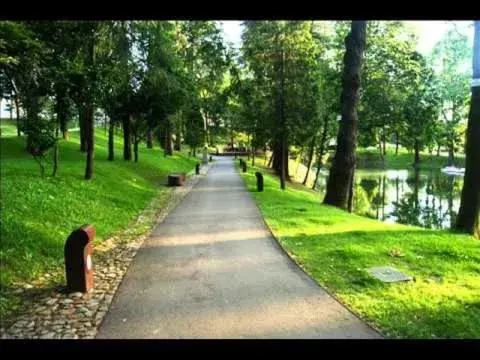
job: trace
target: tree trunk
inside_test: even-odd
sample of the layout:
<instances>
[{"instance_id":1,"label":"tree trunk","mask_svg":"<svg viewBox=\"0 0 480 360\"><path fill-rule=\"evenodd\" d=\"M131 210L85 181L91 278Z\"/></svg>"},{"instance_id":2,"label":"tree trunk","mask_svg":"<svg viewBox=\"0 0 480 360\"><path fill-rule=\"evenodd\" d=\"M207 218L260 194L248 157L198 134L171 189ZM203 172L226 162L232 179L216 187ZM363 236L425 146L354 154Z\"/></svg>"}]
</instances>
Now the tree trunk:
<instances>
[{"instance_id":1,"label":"tree trunk","mask_svg":"<svg viewBox=\"0 0 480 360\"><path fill-rule=\"evenodd\" d=\"M380 158L382 161L383 163L384 159L382 143L382 136L379 136L378 148L379 152Z\"/></svg>"},{"instance_id":2,"label":"tree trunk","mask_svg":"<svg viewBox=\"0 0 480 360\"><path fill-rule=\"evenodd\" d=\"M478 156L480 153L480 127L480 87L478 82L476 86L472 86L472 91L469 117L467 127L466 158L464 181L461 197L461 202L455 226L455 230L469 233L480 239L480 226L479 222L480 212L480 167L478 161ZM473 72L473 79L480 79L480 21L475 21Z\"/></svg>"},{"instance_id":3,"label":"tree trunk","mask_svg":"<svg viewBox=\"0 0 480 360\"><path fill-rule=\"evenodd\" d=\"M354 189L354 182L355 170L354 168L351 174L350 185L348 201L348 212L352 213L353 209L353 205Z\"/></svg>"},{"instance_id":4,"label":"tree trunk","mask_svg":"<svg viewBox=\"0 0 480 360\"><path fill-rule=\"evenodd\" d=\"M395 155L398 156L399 144L399 135L397 131L396 134L396 144Z\"/></svg>"},{"instance_id":5,"label":"tree trunk","mask_svg":"<svg viewBox=\"0 0 480 360\"><path fill-rule=\"evenodd\" d=\"M414 166L417 167L420 163L420 147L418 139L415 139L414 146L415 155L414 160Z\"/></svg>"},{"instance_id":6,"label":"tree trunk","mask_svg":"<svg viewBox=\"0 0 480 360\"><path fill-rule=\"evenodd\" d=\"M17 95L14 95L14 99L16 112L17 132L17 136L21 136L20 125L20 111L18 97Z\"/></svg>"},{"instance_id":7,"label":"tree trunk","mask_svg":"<svg viewBox=\"0 0 480 360\"><path fill-rule=\"evenodd\" d=\"M11 96L10 99L10 122L13 122L13 102Z\"/></svg>"},{"instance_id":8,"label":"tree trunk","mask_svg":"<svg viewBox=\"0 0 480 360\"><path fill-rule=\"evenodd\" d=\"M105 135L107 135L108 128L107 123L107 115L108 114L104 113L104 123Z\"/></svg>"},{"instance_id":9,"label":"tree trunk","mask_svg":"<svg viewBox=\"0 0 480 360\"><path fill-rule=\"evenodd\" d=\"M307 171L304 179L302 183L305 186L308 179L309 174L313 159L313 157L315 146L316 134L315 134L312 139L309 150L308 156L308 160Z\"/></svg>"},{"instance_id":10,"label":"tree trunk","mask_svg":"<svg viewBox=\"0 0 480 360\"><path fill-rule=\"evenodd\" d=\"M285 57L282 43L280 74L280 110L280 120L281 134L280 138L281 144L281 176L280 181L281 189L284 190L285 186L286 179L288 175L288 150L286 140L286 131L287 131L285 122L284 109L284 69Z\"/></svg>"},{"instance_id":11,"label":"tree trunk","mask_svg":"<svg viewBox=\"0 0 480 360\"><path fill-rule=\"evenodd\" d=\"M64 140L68 140L69 136L68 127L68 121L67 117L63 117L59 120L61 120L60 124L60 128L62 132L62 136Z\"/></svg>"},{"instance_id":12,"label":"tree trunk","mask_svg":"<svg viewBox=\"0 0 480 360\"><path fill-rule=\"evenodd\" d=\"M57 119L61 132L62 130L62 135L63 139L67 140L68 138L68 105L65 98L66 94L64 91L59 91L56 95L57 97L56 102Z\"/></svg>"},{"instance_id":13,"label":"tree trunk","mask_svg":"<svg viewBox=\"0 0 480 360\"><path fill-rule=\"evenodd\" d=\"M94 110L92 104L89 104L85 112L86 116L85 117L85 139L87 150L87 158L85 175L85 179L89 180L93 177L94 157Z\"/></svg>"},{"instance_id":14,"label":"tree trunk","mask_svg":"<svg viewBox=\"0 0 480 360\"><path fill-rule=\"evenodd\" d=\"M147 148L152 149L153 147L153 131L150 127L147 132Z\"/></svg>"},{"instance_id":15,"label":"tree trunk","mask_svg":"<svg viewBox=\"0 0 480 360\"><path fill-rule=\"evenodd\" d=\"M272 167L272 165L274 157L274 152L272 152L272 154L270 158L267 166L268 168Z\"/></svg>"},{"instance_id":16,"label":"tree trunk","mask_svg":"<svg viewBox=\"0 0 480 360\"><path fill-rule=\"evenodd\" d=\"M29 130L29 124L37 122L39 119L40 107L39 96L32 95L27 101L25 108L26 108L26 115L24 121L24 126L27 131ZM31 136L27 135L26 142L26 150L30 152L32 147L32 140Z\"/></svg>"},{"instance_id":17,"label":"tree trunk","mask_svg":"<svg viewBox=\"0 0 480 360\"><path fill-rule=\"evenodd\" d=\"M108 135L108 161L113 161L114 159L114 137L115 123L111 117L110 118L109 122Z\"/></svg>"},{"instance_id":18,"label":"tree trunk","mask_svg":"<svg viewBox=\"0 0 480 360\"><path fill-rule=\"evenodd\" d=\"M322 162L319 158L319 161L317 163L317 169L314 182L312 186L312 190L315 190L318 180L319 174L322 166Z\"/></svg>"},{"instance_id":19,"label":"tree trunk","mask_svg":"<svg viewBox=\"0 0 480 360\"><path fill-rule=\"evenodd\" d=\"M382 178L382 221L386 220L385 219L385 204L386 186L386 178L384 175Z\"/></svg>"},{"instance_id":20,"label":"tree trunk","mask_svg":"<svg viewBox=\"0 0 480 360\"><path fill-rule=\"evenodd\" d=\"M322 161L325 151L325 146L327 141L328 127L329 123L329 119L328 115L325 115L324 122L324 123L320 145L318 156L317 165L317 169L315 179L313 184L312 189L315 190L317 184L320 171L322 167Z\"/></svg>"},{"instance_id":21,"label":"tree trunk","mask_svg":"<svg viewBox=\"0 0 480 360\"><path fill-rule=\"evenodd\" d=\"M327 189L324 202L326 204L346 209L348 205L353 172L355 167L356 159L355 154L357 125L358 119L356 107L358 99L358 93L361 83L361 74L362 61L365 44L366 21L352 21L351 31L347 36L345 41L346 45L346 51L344 57L344 69L342 83L341 106L341 111L342 117L337 138L337 144L336 151L327 184Z\"/></svg>"},{"instance_id":22,"label":"tree trunk","mask_svg":"<svg viewBox=\"0 0 480 360\"><path fill-rule=\"evenodd\" d=\"M54 145L53 163L53 171L52 176L55 177L58 169L59 155L59 150L58 143Z\"/></svg>"},{"instance_id":23,"label":"tree trunk","mask_svg":"<svg viewBox=\"0 0 480 360\"><path fill-rule=\"evenodd\" d=\"M448 166L453 166L454 164L454 146L453 141L451 141L448 146Z\"/></svg>"},{"instance_id":24,"label":"tree trunk","mask_svg":"<svg viewBox=\"0 0 480 360\"><path fill-rule=\"evenodd\" d=\"M87 148L87 159L85 175L85 179L89 180L93 177L94 167L94 138L95 134L94 111L94 98L89 94L86 108L85 123L86 144ZM95 62L95 30L93 29L89 42L87 57L87 68L93 69ZM95 74L93 70L89 80L91 88L94 88L95 84Z\"/></svg>"},{"instance_id":25,"label":"tree trunk","mask_svg":"<svg viewBox=\"0 0 480 360\"><path fill-rule=\"evenodd\" d=\"M86 114L87 110L82 106L79 107L79 117L80 137L80 151L82 152L86 152L87 150L86 137L86 131L85 131L87 119L86 121Z\"/></svg>"},{"instance_id":26,"label":"tree trunk","mask_svg":"<svg viewBox=\"0 0 480 360\"><path fill-rule=\"evenodd\" d=\"M277 140L273 146L272 161L272 168L275 170L276 174L280 176L281 170L281 163L280 165L281 157L281 149Z\"/></svg>"},{"instance_id":27,"label":"tree trunk","mask_svg":"<svg viewBox=\"0 0 480 360\"><path fill-rule=\"evenodd\" d=\"M386 156L386 139L385 126L383 126L382 133L382 137L383 151L383 155Z\"/></svg>"},{"instance_id":28,"label":"tree trunk","mask_svg":"<svg viewBox=\"0 0 480 360\"><path fill-rule=\"evenodd\" d=\"M414 190L414 206L415 210L418 210L419 204L419 188L420 176L420 172L418 168L416 167L414 170L415 181Z\"/></svg>"},{"instance_id":29,"label":"tree trunk","mask_svg":"<svg viewBox=\"0 0 480 360\"><path fill-rule=\"evenodd\" d=\"M282 172L285 171L285 181L289 181L290 177L289 176L288 151L288 149L282 147L280 142L274 145L274 151L271 158L272 166L276 173L281 179L282 175Z\"/></svg>"},{"instance_id":30,"label":"tree trunk","mask_svg":"<svg viewBox=\"0 0 480 360\"><path fill-rule=\"evenodd\" d=\"M177 151L181 151L181 132L179 131L178 130L176 134L175 141L174 150Z\"/></svg>"},{"instance_id":31,"label":"tree trunk","mask_svg":"<svg viewBox=\"0 0 480 360\"><path fill-rule=\"evenodd\" d=\"M165 155L171 156L173 155L172 140L172 132L171 125L169 120L167 120L167 122L165 134L165 148L164 146L165 151Z\"/></svg>"},{"instance_id":32,"label":"tree trunk","mask_svg":"<svg viewBox=\"0 0 480 360\"><path fill-rule=\"evenodd\" d=\"M130 115L128 114L124 114L122 120L123 127L124 147L123 157L125 161L131 161L132 159L132 145L131 132Z\"/></svg>"},{"instance_id":33,"label":"tree trunk","mask_svg":"<svg viewBox=\"0 0 480 360\"><path fill-rule=\"evenodd\" d=\"M134 162L137 163L138 161L138 145L139 141L138 141L137 137L135 137L134 142Z\"/></svg>"}]
</instances>

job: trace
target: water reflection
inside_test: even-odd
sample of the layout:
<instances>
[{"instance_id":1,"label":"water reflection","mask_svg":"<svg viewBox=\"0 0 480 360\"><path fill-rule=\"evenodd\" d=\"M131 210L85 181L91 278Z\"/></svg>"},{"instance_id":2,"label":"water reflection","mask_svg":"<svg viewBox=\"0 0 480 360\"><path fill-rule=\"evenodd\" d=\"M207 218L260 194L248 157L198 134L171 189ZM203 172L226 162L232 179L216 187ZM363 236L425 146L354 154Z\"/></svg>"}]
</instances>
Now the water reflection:
<instances>
[{"instance_id":1,"label":"water reflection","mask_svg":"<svg viewBox=\"0 0 480 360\"><path fill-rule=\"evenodd\" d=\"M353 207L353 211L358 214L386 222L408 224L437 229L447 229L453 226L459 206L461 191L463 184L463 176L445 174L438 170L434 171L420 170L377 170L357 169L355 175L355 193ZM316 188L321 192L325 192L328 173L322 172Z\"/></svg>"}]
</instances>

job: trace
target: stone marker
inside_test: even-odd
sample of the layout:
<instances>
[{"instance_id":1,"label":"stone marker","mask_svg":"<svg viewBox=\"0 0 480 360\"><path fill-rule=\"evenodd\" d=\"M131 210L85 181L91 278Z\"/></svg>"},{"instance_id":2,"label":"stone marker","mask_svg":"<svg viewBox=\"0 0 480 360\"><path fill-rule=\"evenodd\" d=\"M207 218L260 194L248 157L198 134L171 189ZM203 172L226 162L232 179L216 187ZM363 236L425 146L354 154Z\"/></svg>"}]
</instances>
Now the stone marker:
<instances>
[{"instance_id":1,"label":"stone marker","mask_svg":"<svg viewBox=\"0 0 480 360\"><path fill-rule=\"evenodd\" d=\"M414 279L412 277L401 272L396 269L389 267L375 267L367 270L373 276L383 282L387 282L389 283L393 282L410 281Z\"/></svg>"},{"instance_id":2,"label":"stone marker","mask_svg":"<svg viewBox=\"0 0 480 360\"><path fill-rule=\"evenodd\" d=\"M72 292L92 292L94 285L94 272L92 260L93 250L92 244L96 233L95 227L92 225L83 225L82 227L72 232L66 241L64 250L67 285L67 291Z\"/></svg>"},{"instance_id":3,"label":"stone marker","mask_svg":"<svg viewBox=\"0 0 480 360\"><path fill-rule=\"evenodd\" d=\"M263 184L264 184L263 180L263 176L260 172L256 172L255 175L256 175L257 183L257 190L260 192L264 191L263 190Z\"/></svg>"},{"instance_id":4,"label":"stone marker","mask_svg":"<svg viewBox=\"0 0 480 360\"><path fill-rule=\"evenodd\" d=\"M195 169L196 175L199 175L200 173L200 164L196 164Z\"/></svg>"}]
</instances>

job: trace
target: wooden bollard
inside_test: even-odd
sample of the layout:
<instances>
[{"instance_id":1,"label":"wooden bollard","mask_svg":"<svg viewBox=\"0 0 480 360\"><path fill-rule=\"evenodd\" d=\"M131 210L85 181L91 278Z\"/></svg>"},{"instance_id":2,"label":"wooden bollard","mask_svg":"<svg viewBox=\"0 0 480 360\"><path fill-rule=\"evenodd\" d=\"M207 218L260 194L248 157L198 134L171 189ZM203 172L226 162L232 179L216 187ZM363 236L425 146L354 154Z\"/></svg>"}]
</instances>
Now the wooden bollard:
<instances>
[{"instance_id":1,"label":"wooden bollard","mask_svg":"<svg viewBox=\"0 0 480 360\"><path fill-rule=\"evenodd\" d=\"M92 245L96 232L94 225L84 225L71 233L66 242L64 250L65 260L65 265L67 284L67 291L72 292L80 292L87 293L92 291L94 287L94 272L92 259L93 251L93 247Z\"/></svg>"},{"instance_id":2,"label":"wooden bollard","mask_svg":"<svg viewBox=\"0 0 480 360\"><path fill-rule=\"evenodd\" d=\"M243 173L247 172L247 164L244 160L242 163L243 172L245 172Z\"/></svg>"},{"instance_id":3,"label":"wooden bollard","mask_svg":"<svg viewBox=\"0 0 480 360\"><path fill-rule=\"evenodd\" d=\"M260 192L262 192L264 187L264 183L263 176L260 172L256 172L255 175L256 175L257 183L257 190Z\"/></svg>"},{"instance_id":4,"label":"wooden bollard","mask_svg":"<svg viewBox=\"0 0 480 360\"><path fill-rule=\"evenodd\" d=\"M209 157L209 161L211 162L213 160L211 154Z\"/></svg>"},{"instance_id":5,"label":"wooden bollard","mask_svg":"<svg viewBox=\"0 0 480 360\"><path fill-rule=\"evenodd\" d=\"M200 164L196 164L195 169L196 175L199 175L200 173Z\"/></svg>"}]
</instances>

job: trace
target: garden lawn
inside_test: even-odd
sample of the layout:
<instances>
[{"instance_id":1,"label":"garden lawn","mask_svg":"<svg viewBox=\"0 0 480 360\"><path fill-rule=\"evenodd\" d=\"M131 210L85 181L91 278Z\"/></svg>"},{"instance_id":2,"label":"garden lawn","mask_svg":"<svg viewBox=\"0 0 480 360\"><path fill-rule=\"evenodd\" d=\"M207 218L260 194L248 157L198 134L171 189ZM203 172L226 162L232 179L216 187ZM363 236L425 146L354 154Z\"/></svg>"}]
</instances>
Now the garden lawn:
<instances>
[{"instance_id":1,"label":"garden lawn","mask_svg":"<svg viewBox=\"0 0 480 360\"><path fill-rule=\"evenodd\" d=\"M320 195L298 184L287 183L287 191L280 190L278 178L262 167L252 168L249 161L248 172L242 175L248 188L252 193L267 223L281 244L292 256L315 280L368 322L381 330L386 337L397 338L480 338L480 242L472 237L443 231L426 230L418 227L384 223L348 213L333 207L322 205ZM374 266L392 266L414 277L415 281L404 283L383 283L369 275L366 269ZM256 192L255 170L264 173L265 192Z\"/></svg>"},{"instance_id":2,"label":"garden lawn","mask_svg":"<svg viewBox=\"0 0 480 360\"><path fill-rule=\"evenodd\" d=\"M54 179L51 175L52 166L47 167L45 177L41 179L39 166L25 150L25 138L16 136L4 137L4 128L9 126L2 122L2 136L0 140L1 162L1 243L0 250L1 264L0 285L5 289L31 280L50 269L57 269L65 264L63 250L66 239L72 230L84 224L94 224L97 231L95 242L100 242L107 237L125 229L155 197L163 202L169 189L164 185L167 173L175 171L190 172L198 161L194 158L190 158L183 153L176 152L173 156L165 158L157 144L155 149L147 149L145 145L140 145L138 163L123 161L123 142L119 136L115 140L115 161L111 162L107 161L107 137L102 129L96 130L94 178L89 181L84 180L86 154L79 151L79 133L73 133L69 141L60 141L60 160L58 172Z\"/></svg>"}]
</instances>

